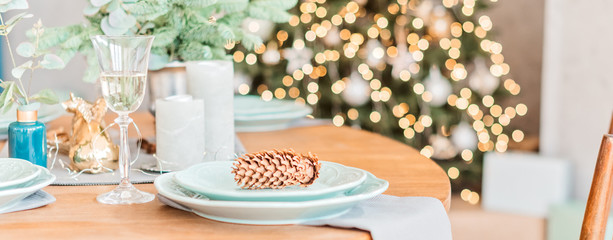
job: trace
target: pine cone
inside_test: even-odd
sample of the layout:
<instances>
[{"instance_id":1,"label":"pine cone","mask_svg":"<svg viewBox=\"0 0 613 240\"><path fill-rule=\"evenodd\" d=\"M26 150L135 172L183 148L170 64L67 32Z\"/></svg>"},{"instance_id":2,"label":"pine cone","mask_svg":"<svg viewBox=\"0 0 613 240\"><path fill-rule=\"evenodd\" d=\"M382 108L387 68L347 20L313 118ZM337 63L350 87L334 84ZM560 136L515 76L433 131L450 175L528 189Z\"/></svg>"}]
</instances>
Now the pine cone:
<instances>
[{"instance_id":1,"label":"pine cone","mask_svg":"<svg viewBox=\"0 0 613 240\"><path fill-rule=\"evenodd\" d=\"M317 156L309 152L308 154L298 154L292 149L287 150L279 150L265 151L243 155L243 156L236 159L232 172L235 176L235 180L239 186L244 189L264 189L266 188L279 189L289 186L298 185L305 187L312 184L318 176L320 167Z\"/></svg>"}]
</instances>

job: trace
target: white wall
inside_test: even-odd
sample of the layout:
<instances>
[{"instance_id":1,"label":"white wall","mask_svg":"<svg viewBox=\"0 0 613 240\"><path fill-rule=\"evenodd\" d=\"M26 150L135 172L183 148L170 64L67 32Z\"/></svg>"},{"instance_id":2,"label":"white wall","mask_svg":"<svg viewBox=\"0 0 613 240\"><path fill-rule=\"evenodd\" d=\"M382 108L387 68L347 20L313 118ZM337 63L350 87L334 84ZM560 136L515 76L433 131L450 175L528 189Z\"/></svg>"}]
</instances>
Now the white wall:
<instances>
[{"instance_id":1,"label":"white wall","mask_svg":"<svg viewBox=\"0 0 613 240\"><path fill-rule=\"evenodd\" d=\"M607 131L613 107L613 26L613 16L610 12L613 7L613 2L602 0L593 1L547 0L545 8L545 31L542 92L541 131L541 154L566 158L574 163L575 173L575 197L586 200L589 189L599 146L602 136Z\"/></svg>"}]
</instances>

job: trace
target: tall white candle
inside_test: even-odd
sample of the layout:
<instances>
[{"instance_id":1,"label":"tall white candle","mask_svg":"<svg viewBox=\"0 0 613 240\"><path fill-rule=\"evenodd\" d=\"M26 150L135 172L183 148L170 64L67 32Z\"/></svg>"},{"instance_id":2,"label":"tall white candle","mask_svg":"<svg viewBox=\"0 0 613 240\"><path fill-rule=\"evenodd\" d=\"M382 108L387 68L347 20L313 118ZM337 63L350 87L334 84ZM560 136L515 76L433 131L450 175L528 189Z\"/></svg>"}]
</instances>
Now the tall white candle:
<instances>
[{"instance_id":1,"label":"tall white candle","mask_svg":"<svg viewBox=\"0 0 613 240\"><path fill-rule=\"evenodd\" d=\"M204 102L200 99L194 99L188 95L178 95L156 100L156 155L158 159L158 168L161 170L170 170L172 171L181 170L203 161L205 154L205 132L203 123L204 119Z\"/></svg>"},{"instance_id":2,"label":"tall white candle","mask_svg":"<svg viewBox=\"0 0 613 240\"><path fill-rule=\"evenodd\" d=\"M230 160L234 158L234 139L235 135L234 128L233 103L233 63L230 61L195 61L186 63L188 93L196 98L200 98L204 100L204 108L205 116L204 123L206 135L206 152L205 161L211 161Z\"/></svg>"}]
</instances>

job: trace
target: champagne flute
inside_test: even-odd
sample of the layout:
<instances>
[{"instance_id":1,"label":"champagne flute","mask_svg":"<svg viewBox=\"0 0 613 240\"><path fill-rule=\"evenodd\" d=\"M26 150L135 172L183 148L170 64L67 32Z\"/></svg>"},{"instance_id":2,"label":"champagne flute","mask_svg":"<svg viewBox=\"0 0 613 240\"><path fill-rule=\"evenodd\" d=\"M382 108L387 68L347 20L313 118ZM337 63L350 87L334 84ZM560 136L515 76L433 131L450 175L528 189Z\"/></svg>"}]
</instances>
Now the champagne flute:
<instances>
[{"instance_id":1,"label":"champagne flute","mask_svg":"<svg viewBox=\"0 0 613 240\"><path fill-rule=\"evenodd\" d=\"M128 144L128 127L133 121L128 115L138 109L145 95L148 64L151 46L154 38L153 36L114 36L98 35L91 37L98 59L101 72L100 79L102 94L107 103L108 108L119 115L114 121L120 126L120 138L119 167L121 178L121 182L113 191L99 195L96 201L106 204L124 204L145 203L153 200L155 195L136 189L129 180L130 166L130 150Z\"/></svg>"}]
</instances>

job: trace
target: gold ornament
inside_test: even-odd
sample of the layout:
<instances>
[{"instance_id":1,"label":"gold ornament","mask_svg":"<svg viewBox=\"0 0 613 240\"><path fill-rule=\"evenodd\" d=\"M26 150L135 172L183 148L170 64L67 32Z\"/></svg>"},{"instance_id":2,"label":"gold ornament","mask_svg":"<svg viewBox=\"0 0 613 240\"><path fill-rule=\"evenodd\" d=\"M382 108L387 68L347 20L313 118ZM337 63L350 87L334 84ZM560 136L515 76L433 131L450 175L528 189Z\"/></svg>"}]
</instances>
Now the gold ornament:
<instances>
[{"instance_id":1,"label":"gold ornament","mask_svg":"<svg viewBox=\"0 0 613 240\"><path fill-rule=\"evenodd\" d=\"M74 96L71 92L70 99L62 104L66 111L74 114L72 121L72 134L67 142L69 143L68 156L71 161L70 168L74 171L80 171L84 170L89 173L100 173L104 172L108 169L118 169L118 146L113 144L109 136L106 132L101 133L105 126L102 119L106 113L107 107L105 100L101 98L97 100L94 104L89 103L81 98ZM94 138L99 135L97 139Z\"/></svg>"},{"instance_id":2,"label":"gold ornament","mask_svg":"<svg viewBox=\"0 0 613 240\"><path fill-rule=\"evenodd\" d=\"M311 185L319 175L319 170L321 166L316 155L309 152L308 154L298 154L292 149L287 150L279 150L265 151L243 155L243 156L236 159L232 172L235 176L235 180L243 189L264 189L266 188L279 189L289 186L298 185L305 187Z\"/></svg>"}]
</instances>

